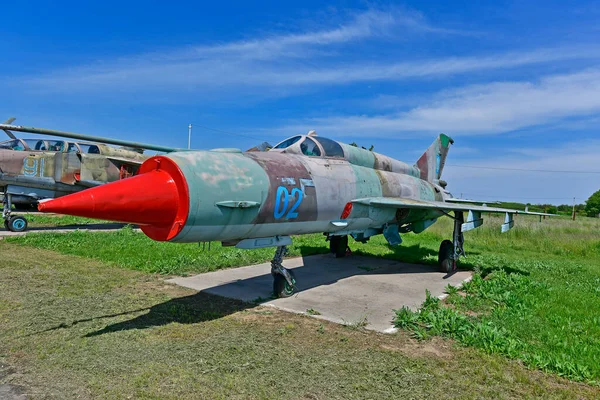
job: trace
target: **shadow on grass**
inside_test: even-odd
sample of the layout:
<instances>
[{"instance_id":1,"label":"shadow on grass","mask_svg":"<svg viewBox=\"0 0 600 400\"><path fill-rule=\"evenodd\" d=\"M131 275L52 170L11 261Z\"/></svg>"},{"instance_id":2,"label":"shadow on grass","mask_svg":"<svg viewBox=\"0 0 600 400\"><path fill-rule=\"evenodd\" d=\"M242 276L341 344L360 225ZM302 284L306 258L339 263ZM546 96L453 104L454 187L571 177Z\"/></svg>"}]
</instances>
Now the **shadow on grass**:
<instances>
[{"instance_id":1,"label":"shadow on grass","mask_svg":"<svg viewBox=\"0 0 600 400\"><path fill-rule=\"evenodd\" d=\"M98 320L112 318L134 314L145 311L149 311L135 318L109 325L100 330L86 334L84 337L93 337L107 333L135 329L143 329L151 327L166 325L174 322L184 324L190 324L218 319L242 310L255 307L255 304L240 301L206 293L200 292L193 295L175 298L149 307L76 320L70 323L62 323L53 327L29 334L24 336L31 336L60 329L66 329L82 323Z\"/></svg>"},{"instance_id":2,"label":"shadow on grass","mask_svg":"<svg viewBox=\"0 0 600 400\"><path fill-rule=\"evenodd\" d=\"M108 333L134 329L142 329L170 324L171 323L191 324L214 320L242 310L255 307L255 304L248 303L202 292L200 292L192 295L176 298L155 305L148 308L129 312L131 313L146 310L150 311L133 319L112 324L100 330L86 334L85 337L92 337ZM128 313L116 314L123 315Z\"/></svg>"},{"instance_id":3,"label":"shadow on grass","mask_svg":"<svg viewBox=\"0 0 600 400\"><path fill-rule=\"evenodd\" d=\"M70 323L62 323L58 325L39 331L24 335L24 337L32 336L43 333L49 332L60 329L64 329L69 328L82 323L93 321L101 319L112 318L120 316L133 314L150 309L148 308L142 308L118 313L109 314L95 317L93 317L76 320Z\"/></svg>"}]
</instances>

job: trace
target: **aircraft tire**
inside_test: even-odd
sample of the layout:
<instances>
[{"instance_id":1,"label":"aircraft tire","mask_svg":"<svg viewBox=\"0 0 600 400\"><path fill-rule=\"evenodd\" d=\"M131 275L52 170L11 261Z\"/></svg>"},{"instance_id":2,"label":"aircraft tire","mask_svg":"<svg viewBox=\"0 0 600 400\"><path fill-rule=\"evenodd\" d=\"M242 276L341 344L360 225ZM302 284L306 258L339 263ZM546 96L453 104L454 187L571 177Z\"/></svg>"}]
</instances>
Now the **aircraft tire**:
<instances>
[{"instance_id":1,"label":"aircraft tire","mask_svg":"<svg viewBox=\"0 0 600 400\"><path fill-rule=\"evenodd\" d=\"M348 247L348 236L347 235L343 236L332 236L330 239L330 252L334 254L336 258L341 258L346 256Z\"/></svg>"},{"instance_id":2,"label":"aircraft tire","mask_svg":"<svg viewBox=\"0 0 600 400\"><path fill-rule=\"evenodd\" d=\"M9 230L8 220L4 220L4 228L7 230Z\"/></svg>"},{"instance_id":3,"label":"aircraft tire","mask_svg":"<svg viewBox=\"0 0 600 400\"><path fill-rule=\"evenodd\" d=\"M329 239L329 246L330 252L335 254L336 253L336 249L339 242L340 237L338 236L330 236Z\"/></svg>"},{"instance_id":4,"label":"aircraft tire","mask_svg":"<svg viewBox=\"0 0 600 400\"><path fill-rule=\"evenodd\" d=\"M445 240L441 243L438 255L438 263L442 271L446 273L451 273L454 268L454 260L452 259L454 250L454 246L451 240Z\"/></svg>"},{"instance_id":5,"label":"aircraft tire","mask_svg":"<svg viewBox=\"0 0 600 400\"><path fill-rule=\"evenodd\" d=\"M16 232L23 232L27 230L28 225L27 221L24 217L20 216L11 216L7 223L7 227L9 231Z\"/></svg>"},{"instance_id":6,"label":"aircraft tire","mask_svg":"<svg viewBox=\"0 0 600 400\"><path fill-rule=\"evenodd\" d=\"M296 290L296 285L295 287L296 280L294 272L292 270L288 270L293 282L294 282L294 286L291 287L283 275L279 274L278 273L274 275L273 288L274 295L279 298L286 298L292 296Z\"/></svg>"}]
</instances>

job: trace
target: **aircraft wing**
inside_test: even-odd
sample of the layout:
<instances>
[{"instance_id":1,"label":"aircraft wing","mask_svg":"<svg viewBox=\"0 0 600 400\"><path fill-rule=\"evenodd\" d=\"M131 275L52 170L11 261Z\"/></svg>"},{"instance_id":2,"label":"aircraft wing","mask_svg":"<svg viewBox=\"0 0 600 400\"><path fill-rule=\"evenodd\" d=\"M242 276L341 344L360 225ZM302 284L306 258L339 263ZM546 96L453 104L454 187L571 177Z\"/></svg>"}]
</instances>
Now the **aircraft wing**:
<instances>
[{"instance_id":1,"label":"aircraft wing","mask_svg":"<svg viewBox=\"0 0 600 400\"><path fill-rule=\"evenodd\" d=\"M451 211L458 211L469 212L461 227L463 232L479 227L484 223L481 215L483 212L492 213L505 213L505 220L501 227L501 232L506 232L514 226L513 214L519 214L545 216L553 216L554 214L539 213L505 208L484 206L469 204L455 204L447 202L409 199L407 198L383 197L376 197L353 200L353 203L370 207L381 208L414 209L423 209L439 211L446 214Z\"/></svg>"},{"instance_id":2,"label":"aircraft wing","mask_svg":"<svg viewBox=\"0 0 600 400\"><path fill-rule=\"evenodd\" d=\"M446 202L455 203L463 203L482 204L500 204L500 202L498 201L482 201L465 199L457 198L450 198L446 199Z\"/></svg>"},{"instance_id":3,"label":"aircraft wing","mask_svg":"<svg viewBox=\"0 0 600 400\"><path fill-rule=\"evenodd\" d=\"M527 215L550 216L555 216L555 214L542 213L503 208L476 205L470 204L455 204L446 202L419 200L404 198L379 197L367 198L353 200L354 203L377 207L407 208L420 209L427 209L445 211L472 211L494 213L523 214Z\"/></svg>"}]
</instances>

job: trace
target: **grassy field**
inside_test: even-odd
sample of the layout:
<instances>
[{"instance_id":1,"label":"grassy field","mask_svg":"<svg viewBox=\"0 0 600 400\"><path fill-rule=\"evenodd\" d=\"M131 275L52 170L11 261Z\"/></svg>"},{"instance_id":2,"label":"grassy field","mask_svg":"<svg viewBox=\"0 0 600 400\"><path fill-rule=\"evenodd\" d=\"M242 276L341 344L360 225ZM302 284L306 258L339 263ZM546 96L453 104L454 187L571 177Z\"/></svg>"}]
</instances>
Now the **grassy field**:
<instances>
[{"instance_id":1,"label":"grassy field","mask_svg":"<svg viewBox=\"0 0 600 400\"><path fill-rule=\"evenodd\" d=\"M105 224L108 222L104 221L81 217L52 214L30 213L15 211L13 215L22 215L28 220L28 224L30 228L51 227L98 224Z\"/></svg>"},{"instance_id":2,"label":"grassy field","mask_svg":"<svg viewBox=\"0 0 600 400\"><path fill-rule=\"evenodd\" d=\"M13 366L12 381L32 391L64 397L179 397L298 398L513 397L599 398L600 361L600 220L583 218L575 222L565 219L538 220L519 216L514 231L500 235L500 219L489 217L483 227L465 234L467 255L460 267L475 270L474 280L459 291L449 287L450 296L443 304L430 298L419 313L398 310L396 324L406 329L395 335L384 335L323 323L309 318L290 315L191 292L162 283L160 274L183 274L266 261L273 251L241 251L212 244L211 253L194 245L158 244L129 229L111 233L78 232L71 234L30 235L0 242L0 337L0 362ZM351 244L356 253L414 262L436 263L438 243L451 234L451 220L441 220L422 235L405 235L403 246L392 248L379 238L365 245ZM297 238L290 255L303 255L328 251L322 235ZM559 375L588 384L564 381Z\"/></svg>"}]
</instances>

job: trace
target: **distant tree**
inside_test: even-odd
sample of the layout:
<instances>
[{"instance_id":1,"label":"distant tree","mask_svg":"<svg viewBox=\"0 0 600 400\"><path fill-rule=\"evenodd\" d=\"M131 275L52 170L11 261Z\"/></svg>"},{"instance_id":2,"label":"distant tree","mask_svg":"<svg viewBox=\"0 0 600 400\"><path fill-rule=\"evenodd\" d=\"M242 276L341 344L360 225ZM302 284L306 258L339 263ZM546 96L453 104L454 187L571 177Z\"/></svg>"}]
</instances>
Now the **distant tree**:
<instances>
[{"instance_id":1,"label":"distant tree","mask_svg":"<svg viewBox=\"0 0 600 400\"><path fill-rule=\"evenodd\" d=\"M600 212L600 190L598 190L590 196L588 200L586 202L585 210L586 214L590 217L598 217L598 213Z\"/></svg>"},{"instance_id":2,"label":"distant tree","mask_svg":"<svg viewBox=\"0 0 600 400\"><path fill-rule=\"evenodd\" d=\"M593 207L592 207L586 212L587 216L592 217L598 217L598 216L600 213L600 209Z\"/></svg>"}]
</instances>

